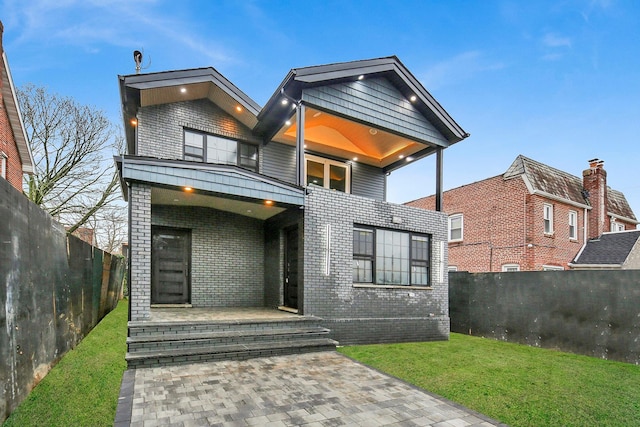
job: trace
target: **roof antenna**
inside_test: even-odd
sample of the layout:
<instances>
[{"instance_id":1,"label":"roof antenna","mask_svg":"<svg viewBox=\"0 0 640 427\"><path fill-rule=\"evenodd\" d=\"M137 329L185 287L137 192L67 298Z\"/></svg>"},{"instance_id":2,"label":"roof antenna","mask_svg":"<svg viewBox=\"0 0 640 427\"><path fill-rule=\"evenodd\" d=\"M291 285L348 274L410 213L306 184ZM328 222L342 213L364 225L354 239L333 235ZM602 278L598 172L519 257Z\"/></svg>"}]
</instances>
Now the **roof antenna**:
<instances>
[{"instance_id":1,"label":"roof antenna","mask_svg":"<svg viewBox=\"0 0 640 427\"><path fill-rule=\"evenodd\" d=\"M136 50L134 50L133 55L134 61L136 64L136 74L140 73L141 69L145 69L149 67L151 63L150 59L146 66L142 67L143 55L143 49L142 51Z\"/></svg>"}]
</instances>

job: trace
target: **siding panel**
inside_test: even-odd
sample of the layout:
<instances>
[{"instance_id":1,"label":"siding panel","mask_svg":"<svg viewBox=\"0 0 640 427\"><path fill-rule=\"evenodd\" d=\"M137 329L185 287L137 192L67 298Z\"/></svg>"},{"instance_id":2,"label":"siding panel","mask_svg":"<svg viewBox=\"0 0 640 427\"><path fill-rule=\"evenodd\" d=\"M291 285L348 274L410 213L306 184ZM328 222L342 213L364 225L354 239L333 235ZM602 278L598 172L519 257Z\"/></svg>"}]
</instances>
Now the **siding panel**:
<instances>
[{"instance_id":1,"label":"siding panel","mask_svg":"<svg viewBox=\"0 0 640 427\"><path fill-rule=\"evenodd\" d=\"M383 171L379 168L364 164L354 164L352 167L352 175L351 180L352 190L352 194L377 200L384 201L385 199L385 190L386 176Z\"/></svg>"},{"instance_id":2,"label":"siding panel","mask_svg":"<svg viewBox=\"0 0 640 427\"><path fill-rule=\"evenodd\" d=\"M295 147L273 142L271 142L262 148L260 155L260 170L262 174L287 182L294 184L296 183L296 172Z\"/></svg>"}]
</instances>

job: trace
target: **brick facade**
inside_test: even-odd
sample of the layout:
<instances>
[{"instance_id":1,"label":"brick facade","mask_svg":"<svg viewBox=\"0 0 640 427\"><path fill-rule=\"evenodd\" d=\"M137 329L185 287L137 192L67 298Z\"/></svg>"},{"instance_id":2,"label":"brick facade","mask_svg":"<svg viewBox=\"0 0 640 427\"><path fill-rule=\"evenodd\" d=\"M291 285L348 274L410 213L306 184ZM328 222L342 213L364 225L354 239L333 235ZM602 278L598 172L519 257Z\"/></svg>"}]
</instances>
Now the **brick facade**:
<instances>
[{"instance_id":1,"label":"brick facade","mask_svg":"<svg viewBox=\"0 0 640 427\"><path fill-rule=\"evenodd\" d=\"M448 339L449 327L448 302L448 276L446 272L446 255L447 217L443 213L418 209L374 200L311 186L306 198L304 216L304 314L322 317L337 340L343 344L432 340L437 339ZM353 224L428 234L432 236L430 270L431 286L428 290L407 286L391 286L359 287L353 285ZM325 274L327 226L330 225L330 264L329 275ZM392 223L393 216L402 220L400 224Z\"/></svg>"},{"instance_id":2,"label":"brick facade","mask_svg":"<svg viewBox=\"0 0 640 427\"><path fill-rule=\"evenodd\" d=\"M129 198L130 219L129 223L130 231L130 306L131 320L135 321L148 319L150 315L151 291L151 185L132 182Z\"/></svg>"},{"instance_id":3,"label":"brick facade","mask_svg":"<svg viewBox=\"0 0 640 427\"><path fill-rule=\"evenodd\" d=\"M536 194L531 194L521 176L505 179L501 175L446 191L443 195L443 208L448 215L463 213L463 241L449 243L449 265L461 271L478 272L500 272L506 264L517 264L522 271L542 270L546 267L555 267L568 269L568 263L573 260L584 243L585 223L585 209L569 203ZM544 227L544 204L553 206L553 232L546 235ZM407 203L407 205L427 209L433 209L435 205L435 196L431 196ZM569 211L574 211L577 219L576 240L569 237ZM634 224L618 221L628 229L636 228ZM592 213L587 209L587 218Z\"/></svg>"},{"instance_id":4,"label":"brick facade","mask_svg":"<svg viewBox=\"0 0 640 427\"><path fill-rule=\"evenodd\" d=\"M0 156L5 157L6 165L5 175L7 180L13 187L22 192L23 173L21 160L11 126L9 122L9 118L4 103L4 98L0 104ZM0 98L2 98L2 92L0 89ZM0 78L0 86L2 82Z\"/></svg>"}]
</instances>

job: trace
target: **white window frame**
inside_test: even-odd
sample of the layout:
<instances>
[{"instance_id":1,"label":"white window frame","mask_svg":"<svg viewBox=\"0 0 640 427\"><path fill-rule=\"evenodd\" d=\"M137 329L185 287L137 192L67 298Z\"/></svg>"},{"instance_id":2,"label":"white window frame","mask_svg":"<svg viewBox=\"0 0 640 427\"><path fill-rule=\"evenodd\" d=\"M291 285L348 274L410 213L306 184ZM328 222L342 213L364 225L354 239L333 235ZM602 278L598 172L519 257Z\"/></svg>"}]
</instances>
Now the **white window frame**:
<instances>
[{"instance_id":1,"label":"white window frame","mask_svg":"<svg viewBox=\"0 0 640 427\"><path fill-rule=\"evenodd\" d=\"M459 214L454 214L449 216L448 221L448 241L451 242L458 242L463 241L464 237L464 217L462 213L457 213ZM459 218L460 220L460 237L455 239L452 238L452 220L456 219Z\"/></svg>"},{"instance_id":2,"label":"white window frame","mask_svg":"<svg viewBox=\"0 0 640 427\"><path fill-rule=\"evenodd\" d=\"M501 270L502 268L502 272L518 272L520 271L520 267L519 264L511 263L507 264L503 264Z\"/></svg>"},{"instance_id":3,"label":"white window frame","mask_svg":"<svg viewBox=\"0 0 640 427\"><path fill-rule=\"evenodd\" d=\"M570 210L568 219L569 225L569 238L572 240L577 240L578 238L578 232L577 227L578 219L578 215L577 211Z\"/></svg>"},{"instance_id":4,"label":"white window frame","mask_svg":"<svg viewBox=\"0 0 640 427\"><path fill-rule=\"evenodd\" d=\"M448 272L456 272L458 271L458 267L453 265L449 265L448 268Z\"/></svg>"},{"instance_id":5,"label":"white window frame","mask_svg":"<svg viewBox=\"0 0 640 427\"><path fill-rule=\"evenodd\" d=\"M611 232L620 232L625 231L625 225L617 222L616 223L615 218L612 218L611 225Z\"/></svg>"},{"instance_id":6,"label":"white window frame","mask_svg":"<svg viewBox=\"0 0 640 427\"><path fill-rule=\"evenodd\" d=\"M564 271L564 268L560 267L561 266L543 265L543 271Z\"/></svg>"},{"instance_id":7,"label":"white window frame","mask_svg":"<svg viewBox=\"0 0 640 427\"><path fill-rule=\"evenodd\" d=\"M0 152L0 176L5 179L7 178L7 161L8 157L7 156L4 152Z\"/></svg>"},{"instance_id":8,"label":"white window frame","mask_svg":"<svg viewBox=\"0 0 640 427\"><path fill-rule=\"evenodd\" d=\"M544 234L549 235L554 234L553 213L553 205L545 203L543 206L543 218L544 230ZM549 224L548 231L547 228L547 224Z\"/></svg>"},{"instance_id":9,"label":"white window frame","mask_svg":"<svg viewBox=\"0 0 640 427\"><path fill-rule=\"evenodd\" d=\"M341 167L345 169L345 193L351 193L351 184L350 180L351 176L351 165L347 162L342 162L321 157L307 154L305 154L305 158L304 165L305 170L304 174L305 178L305 186L309 185L307 184L307 161L310 160L314 162L323 164L324 168L323 175L323 187L329 189L330 189L330 166L334 166Z\"/></svg>"}]
</instances>

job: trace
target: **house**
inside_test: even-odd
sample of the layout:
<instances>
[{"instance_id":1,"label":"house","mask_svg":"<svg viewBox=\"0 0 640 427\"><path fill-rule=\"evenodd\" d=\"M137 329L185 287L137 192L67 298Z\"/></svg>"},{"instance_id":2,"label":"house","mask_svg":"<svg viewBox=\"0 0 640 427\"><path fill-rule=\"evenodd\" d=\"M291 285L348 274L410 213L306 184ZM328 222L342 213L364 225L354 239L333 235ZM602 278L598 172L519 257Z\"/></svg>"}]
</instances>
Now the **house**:
<instances>
[{"instance_id":1,"label":"house","mask_svg":"<svg viewBox=\"0 0 640 427\"><path fill-rule=\"evenodd\" d=\"M620 232L606 232L594 239L590 239L574 259L569 265L573 269L585 270L604 269L640 269L640 230L629 230Z\"/></svg>"},{"instance_id":2,"label":"house","mask_svg":"<svg viewBox=\"0 0 640 427\"><path fill-rule=\"evenodd\" d=\"M449 271L461 270L473 272L490 272L530 270L564 270L576 256L587 240L595 238L608 231L619 231L635 229L638 222L623 194L608 187L602 161L593 159L581 178L520 155L503 174L444 192L444 209L449 215ZM434 195L409 202L408 206L431 209L435 206Z\"/></svg>"},{"instance_id":3,"label":"house","mask_svg":"<svg viewBox=\"0 0 640 427\"><path fill-rule=\"evenodd\" d=\"M0 21L0 53L1 57L0 68L0 113L0 177L7 180L13 187L22 193L23 174L32 174L34 170L34 163L23 123L9 66L7 56L2 43L4 27Z\"/></svg>"},{"instance_id":4,"label":"house","mask_svg":"<svg viewBox=\"0 0 640 427\"><path fill-rule=\"evenodd\" d=\"M130 211L130 321L144 324L162 307L181 307L187 319L194 308L221 309L255 307L287 310L301 317L320 318L332 337L344 343L448 339L447 216L443 213L385 202L387 174L433 153L441 160L444 149L468 136L397 58L392 57L291 69L263 108L213 68L204 68L119 76L128 154L115 158ZM440 160L435 176L442 176Z\"/></svg>"}]
</instances>

